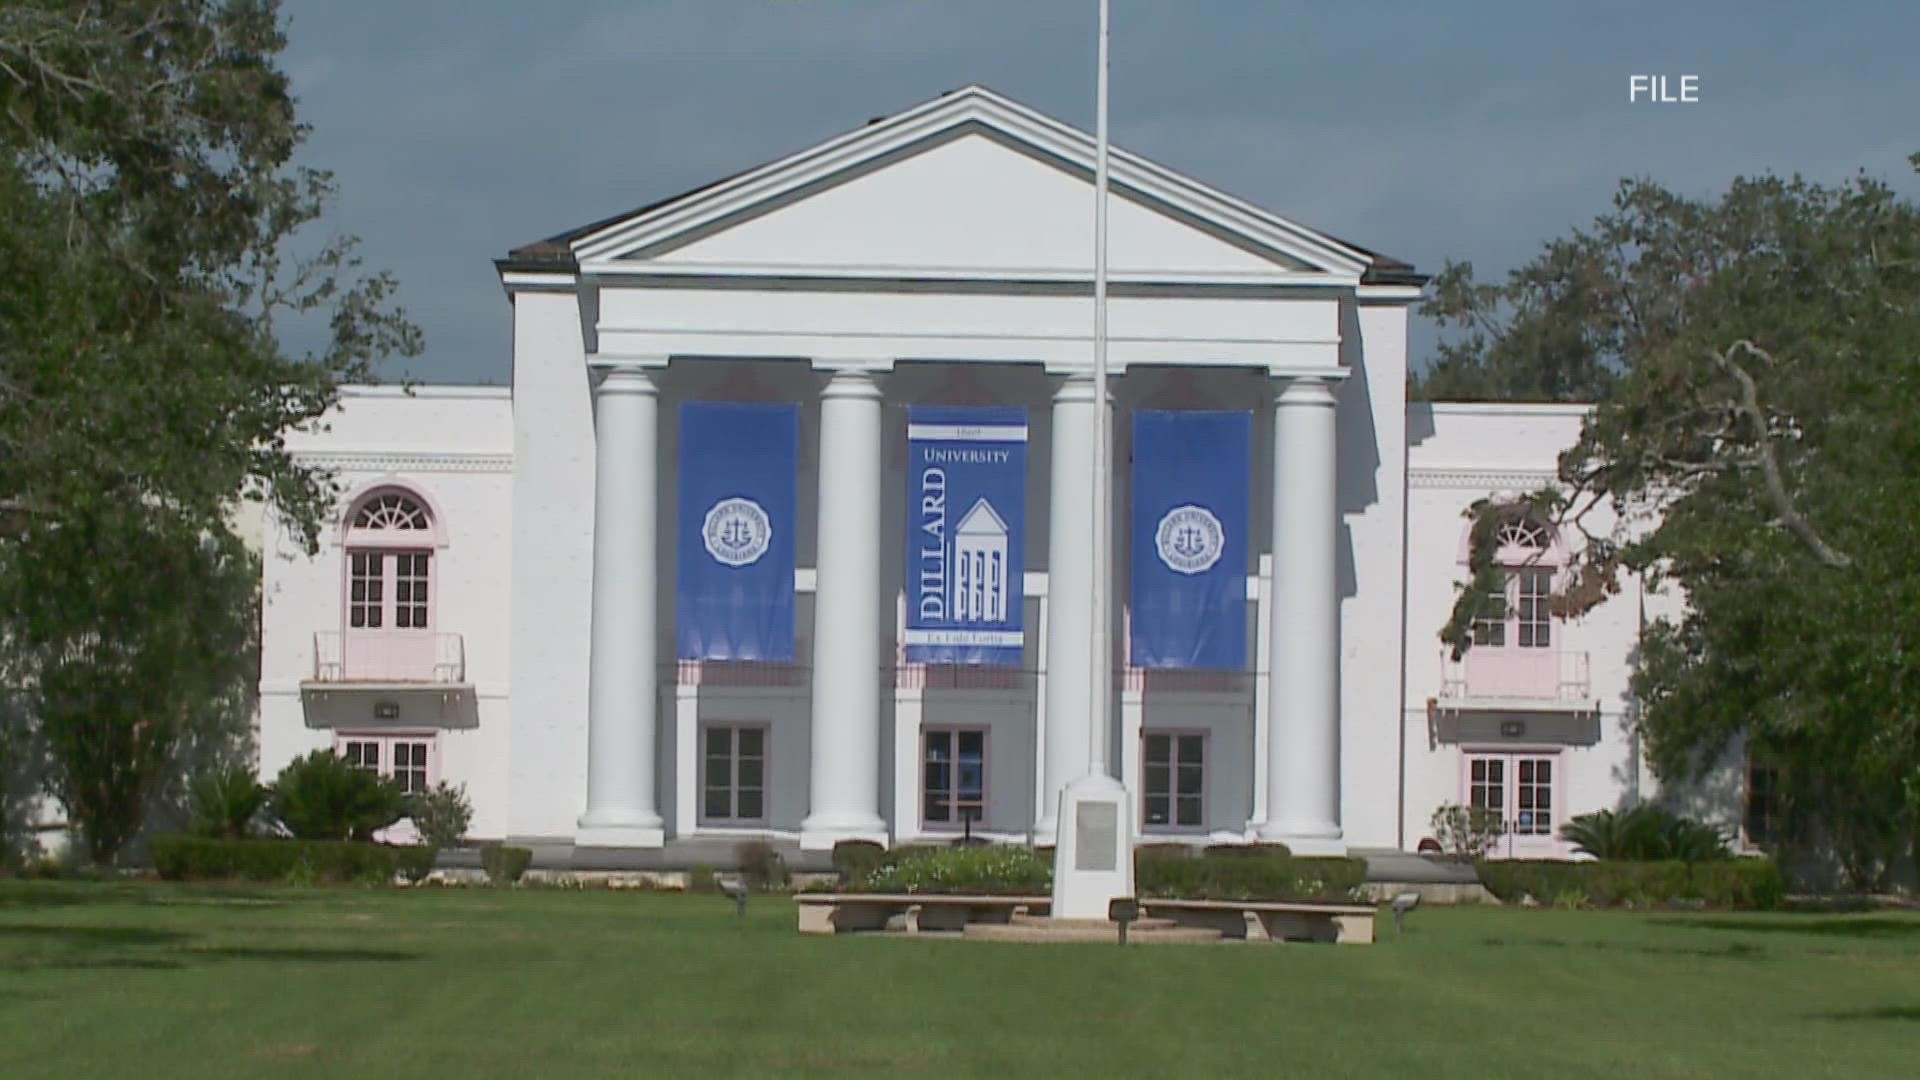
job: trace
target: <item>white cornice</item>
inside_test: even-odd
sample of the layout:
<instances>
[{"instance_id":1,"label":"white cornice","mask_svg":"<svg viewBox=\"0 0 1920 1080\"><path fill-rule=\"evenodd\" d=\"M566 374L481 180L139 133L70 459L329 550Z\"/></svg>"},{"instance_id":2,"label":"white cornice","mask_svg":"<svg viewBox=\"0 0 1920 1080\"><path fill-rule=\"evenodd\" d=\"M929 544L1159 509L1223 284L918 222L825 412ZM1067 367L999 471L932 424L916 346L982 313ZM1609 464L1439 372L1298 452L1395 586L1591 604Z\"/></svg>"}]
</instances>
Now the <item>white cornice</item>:
<instances>
[{"instance_id":1,"label":"white cornice","mask_svg":"<svg viewBox=\"0 0 1920 1080\"><path fill-rule=\"evenodd\" d=\"M623 253L650 247L772 201L784 195L967 124L977 124L1053 157L1091 171L1095 155L1093 136L977 86L970 86L789 156L649 212L638 214L576 240L571 247L583 272L606 272ZM1116 189L1134 192L1328 273L1353 278L1372 262L1365 253L1123 150L1111 149L1111 181Z\"/></svg>"},{"instance_id":2,"label":"white cornice","mask_svg":"<svg viewBox=\"0 0 1920 1080\"><path fill-rule=\"evenodd\" d=\"M1535 491L1543 487L1558 485L1557 473L1551 470L1478 469L1474 468L1429 468L1411 467L1408 472L1409 487L1421 488L1471 489L1486 492L1506 490Z\"/></svg>"},{"instance_id":3,"label":"white cornice","mask_svg":"<svg viewBox=\"0 0 1920 1080\"><path fill-rule=\"evenodd\" d=\"M312 467L345 471L389 473L434 472L445 473L500 474L511 473L513 462L512 454L450 451L343 451L294 451L293 456L298 463Z\"/></svg>"}]
</instances>

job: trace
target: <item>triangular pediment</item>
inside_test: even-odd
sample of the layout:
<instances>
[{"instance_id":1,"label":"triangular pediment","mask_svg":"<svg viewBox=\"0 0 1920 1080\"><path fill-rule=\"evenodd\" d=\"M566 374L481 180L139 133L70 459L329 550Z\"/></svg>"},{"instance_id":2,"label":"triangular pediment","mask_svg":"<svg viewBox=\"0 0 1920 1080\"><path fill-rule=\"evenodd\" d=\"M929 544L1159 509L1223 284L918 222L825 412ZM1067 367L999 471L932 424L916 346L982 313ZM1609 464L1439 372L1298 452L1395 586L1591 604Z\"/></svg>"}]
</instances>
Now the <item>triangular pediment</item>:
<instances>
[{"instance_id":1,"label":"triangular pediment","mask_svg":"<svg viewBox=\"0 0 1920 1080\"><path fill-rule=\"evenodd\" d=\"M1008 534L1007 524L984 498L976 501L959 523L955 531L956 535L988 535L1004 537Z\"/></svg>"},{"instance_id":2,"label":"triangular pediment","mask_svg":"<svg viewBox=\"0 0 1920 1080\"><path fill-rule=\"evenodd\" d=\"M673 199L547 242L566 245L584 272L1049 280L1082 278L1092 272L1093 230L1093 140L1079 131L978 87L969 87L781 160ZM1400 265L1292 223L1117 149L1111 154L1108 265L1117 280L1353 283L1373 265Z\"/></svg>"}]
</instances>

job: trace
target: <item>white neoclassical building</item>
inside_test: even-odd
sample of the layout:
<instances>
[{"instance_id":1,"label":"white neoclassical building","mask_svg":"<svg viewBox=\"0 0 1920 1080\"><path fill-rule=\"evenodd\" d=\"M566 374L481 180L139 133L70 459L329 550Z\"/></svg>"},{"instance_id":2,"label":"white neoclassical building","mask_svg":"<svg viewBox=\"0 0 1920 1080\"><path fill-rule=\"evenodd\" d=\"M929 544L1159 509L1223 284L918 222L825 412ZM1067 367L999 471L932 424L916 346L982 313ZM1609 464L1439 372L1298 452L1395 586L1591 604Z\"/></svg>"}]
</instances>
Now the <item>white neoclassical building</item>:
<instances>
[{"instance_id":1,"label":"white neoclassical building","mask_svg":"<svg viewBox=\"0 0 1920 1080\"><path fill-rule=\"evenodd\" d=\"M1567 816L1633 798L1643 781L1629 730L1628 665L1641 613L1665 602L1629 592L1573 623L1546 605L1572 541L1538 528L1506 536L1509 613L1461 663L1443 656L1436 636L1465 572L1465 506L1491 492L1537 489L1580 425L1579 407L1420 405L1406 401L1408 313L1425 280L1411 268L1122 151L1113 157L1110 415L1115 455L1112 576L1093 580L1092 157L1089 135L971 86L706 187L513 250L496 265L513 316L511 388L351 389L323 430L290 438L302 459L337 470L346 493L317 557L307 558L267 521L259 755L265 776L308 748L331 747L408 785L461 781L476 804L476 835L599 848L659 849L689 838L766 834L818 850L846 837L902 842L961 832L1051 844L1059 788L1085 771L1095 732L1132 794L1142 839L1279 839L1301 852L1416 848L1440 804L1497 806L1508 824L1503 854L1554 854ZM1094 592L1112 598L1113 712L1088 715Z\"/></svg>"}]
</instances>

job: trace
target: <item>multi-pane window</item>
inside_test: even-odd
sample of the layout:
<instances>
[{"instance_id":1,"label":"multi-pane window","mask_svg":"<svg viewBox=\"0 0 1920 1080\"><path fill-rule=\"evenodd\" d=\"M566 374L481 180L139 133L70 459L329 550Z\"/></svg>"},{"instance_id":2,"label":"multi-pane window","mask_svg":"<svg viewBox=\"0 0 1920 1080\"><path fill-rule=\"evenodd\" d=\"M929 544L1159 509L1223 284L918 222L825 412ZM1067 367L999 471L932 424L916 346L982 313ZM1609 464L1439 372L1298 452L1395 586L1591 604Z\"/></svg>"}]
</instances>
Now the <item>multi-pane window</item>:
<instances>
[{"instance_id":1,"label":"multi-pane window","mask_svg":"<svg viewBox=\"0 0 1920 1080\"><path fill-rule=\"evenodd\" d=\"M399 552L394 556L395 566L395 593L394 624L396 628L411 628L420 629L428 627L428 597L430 552Z\"/></svg>"},{"instance_id":2,"label":"multi-pane window","mask_svg":"<svg viewBox=\"0 0 1920 1080\"><path fill-rule=\"evenodd\" d=\"M1499 820L1501 833L1516 838L1552 839L1555 833L1554 759L1550 756L1499 754L1469 756L1466 783L1466 796L1469 807L1490 812Z\"/></svg>"},{"instance_id":3,"label":"multi-pane window","mask_svg":"<svg viewBox=\"0 0 1920 1080\"><path fill-rule=\"evenodd\" d=\"M1489 593L1487 607L1482 615L1474 620L1472 631L1474 645L1484 647L1503 647L1506 643L1506 624L1508 616L1507 595L1504 583L1501 589Z\"/></svg>"},{"instance_id":4,"label":"multi-pane window","mask_svg":"<svg viewBox=\"0 0 1920 1080\"><path fill-rule=\"evenodd\" d=\"M926 730L924 737L923 780L923 821L929 827L954 827L984 817L986 770L986 730L979 728L943 728Z\"/></svg>"},{"instance_id":5,"label":"multi-pane window","mask_svg":"<svg viewBox=\"0 0 1920 1080\"><path fill-rule=\"evenodd\" d=\"M704 729L702 796L702 816L705 821L719 823L744 823L765 821L766 815L768 730L762 725L738 724L712 724Z\"/></svg>"},{"instance_id":6,"label":"multi-pane window","mask_svg":"<svg viewBox=\"0 0 1920 1080\"><path fill-rule=\"evenodd\" d=\"M1472 758L1469 764L1469 805L1472 809L1491 811L1504 821L1505 801L1505 758Z\"/></svg>"},{"instance_id":7,"label":"multi-pane window","mask_svg":"<svg viewBox=\"0 0 1920 1080\"><path fill-rule=\"evenodd\" d=\"M350 765L394 780L404 793L415 794L427 791L431 785L430 766L432 737L418 735L400 736L359 734L342 736L336 750Z\"/></svg>"},{"instance_id":8,"label":"multi-pane window","mask_svg":"<svg viewBox=\"0 0 1920 1080\"><path fill-rule=\"evenodd\" d=\"M355 516L351 527L356 530L424 531L431 527L426 510L416 499L399 492L385 492L369 500L361 506Z\"/></svg>"},{"instance_id":9,"label":"multi-pane window","mask_svg":"<svg viewBox=\"0 0 1920 1080\"><path fill-rule=\"evenodd\" d=\"M1512 831L1519 836L1543 836L1552 834L1552 760L1547 758L1520 758L1517 762L1516 794L1517 812Z\"/></svg>"},{"instance_id":10,"label":"multi-pane window","mask_svg":"<svg viewBox=\"0 0 1920 1080\"><path fill-rule=\"evenodd\" d=\"M1143 818L1145 828L1197 829L1204 826L1205 760L1205 734L1149 731L1143 734Z\"/></svg>"},{"instance_id":11,"label":"multi-pane window","mask_svg":"<svg viewBox=\"0 0 1920 1080\"><path fill-rule=\"evenodd\" d=\"M349 553L349 626L356 629L373 629L383 627L384 598L383 591L386 558L384 552L356 550Z\"/></svg>"},{"instance_id":12,"label":"multi-pane window","mask_svg":"<svg viewBox=\"0 0 1920 1080\"><path fill-rule=\"evenodd\" d=\"M1552 571L1529 569L1516 572L1518 599L1516 611L1518 645L1523 648L1545 648L1551 644L1551 611Z\"/></svg>"}]
</instances>

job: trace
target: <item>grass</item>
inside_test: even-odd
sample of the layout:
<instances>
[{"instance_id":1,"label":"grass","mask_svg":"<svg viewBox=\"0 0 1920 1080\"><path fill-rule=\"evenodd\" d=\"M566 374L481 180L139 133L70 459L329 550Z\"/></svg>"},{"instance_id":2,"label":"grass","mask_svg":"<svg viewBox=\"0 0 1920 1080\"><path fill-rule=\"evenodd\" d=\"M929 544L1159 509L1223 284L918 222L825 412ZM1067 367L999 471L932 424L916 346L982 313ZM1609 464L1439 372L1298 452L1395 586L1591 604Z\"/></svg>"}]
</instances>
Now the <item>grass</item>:
<instances>
[{"instance_id":1,"label":"grass","mask_svg":"<svg viewBox=\"0 0 1920 1080\"><path fill-rule=\"evenodd\" d=\"M525 890L293 891L0 881L0 1077L103 1077L956 1075L961 1076L1661 1077L1914 1075L1920 1043L1920 917L1892 914L1747 916L1421 908L1400 940L1384 918L1378 946L1045 946L798 936L789 901L757 898L744 926L721 897Z\"/></svg>"}]
</instances>

